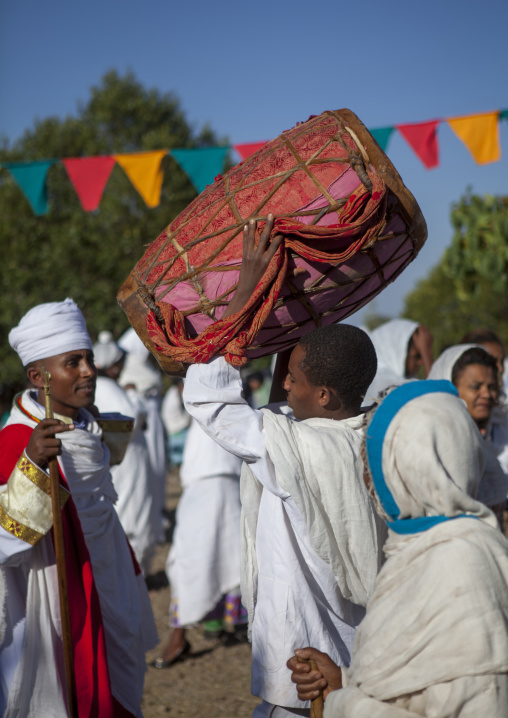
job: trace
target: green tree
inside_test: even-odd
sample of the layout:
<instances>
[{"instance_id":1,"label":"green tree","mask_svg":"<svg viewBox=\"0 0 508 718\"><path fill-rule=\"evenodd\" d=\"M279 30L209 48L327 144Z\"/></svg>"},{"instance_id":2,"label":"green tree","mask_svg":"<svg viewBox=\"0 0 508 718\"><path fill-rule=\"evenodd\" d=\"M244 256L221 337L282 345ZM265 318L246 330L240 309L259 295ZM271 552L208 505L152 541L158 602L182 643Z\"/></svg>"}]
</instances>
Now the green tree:
<instances>
[{"instance_id":1,"label":"green tree","mask_svg":"<svg viewBox=\"0 0 508 718\"><path fill-rule=\"evenodd\" d=\"M4 378L19 376L19 362L8 345L8 331L28 309L40 302L61 300L70 295L79 304L85 315L93 339L102 328L109 328L117 335L128 326L127 319L116 303L116 292L149 243L191 202L197 193L186 175L171 157L163 158L164 179L160 206L149 210L120 167L115 166L108 182L99 210L93 213L84 212L62 164L50 167L47 182L50 211L46 216L36 217L16 184L7 171L0 172L0 241L2 252L0 271L3 299L0 309L0 358ZM205 125L198 133L190 126L175 95L144 88L130 72L122 76L111 70L91 89L89 101L78 108L76 115L63 118L51 117L38 122L11 146L4 140L0 149L0 162L86 156L168 148L193 148L227 143Z\"/></svg>"},{"instance_id":2,"label":"green tree","mask_svg":"<svg viewBox=\"0 0 508 718\"><path fill-rule=\"evenodd\" d=\"M474 328L487 327L496 332L508 348L508 198L474 196L469 191L452 208L451 217L454 233L451 245L445 251L439 265L433 268L427 278L421 280L405 300L404 315L428 326L434 335L436 351L459 341L466 332Z\"/></svg>"}]
</instances>

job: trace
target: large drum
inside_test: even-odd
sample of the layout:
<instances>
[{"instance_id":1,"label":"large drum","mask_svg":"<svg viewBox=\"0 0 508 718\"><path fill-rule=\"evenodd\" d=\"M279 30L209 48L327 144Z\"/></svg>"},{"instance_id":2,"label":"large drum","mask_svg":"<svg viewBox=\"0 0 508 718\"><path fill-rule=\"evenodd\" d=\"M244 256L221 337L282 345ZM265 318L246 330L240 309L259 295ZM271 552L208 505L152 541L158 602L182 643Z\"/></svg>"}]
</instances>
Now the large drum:
<instances>
[{"instance_id":1,"label":"large drum","mask_svg":"<svg viewBox=\"0 0 508 718\"><path fill-rule=\"evenodd\" d=\"M182 376L189 363L202 362L219 353L237 367L250 358L271 354L295 345L300 337L313 328L343 320L369 302L413 260L427 237L426 224L418 205L385 154L355 114L345 109L325 112L283 133L208 187L151 243L119 292L118 299L134 328L167 373ZM276 217L272 234L284 234L284 240L253 296L242 312L221 320L238 279L242 255L242 229L248 220L255 217L259 234L269 213Z\"/></svg>"}]
</instances>

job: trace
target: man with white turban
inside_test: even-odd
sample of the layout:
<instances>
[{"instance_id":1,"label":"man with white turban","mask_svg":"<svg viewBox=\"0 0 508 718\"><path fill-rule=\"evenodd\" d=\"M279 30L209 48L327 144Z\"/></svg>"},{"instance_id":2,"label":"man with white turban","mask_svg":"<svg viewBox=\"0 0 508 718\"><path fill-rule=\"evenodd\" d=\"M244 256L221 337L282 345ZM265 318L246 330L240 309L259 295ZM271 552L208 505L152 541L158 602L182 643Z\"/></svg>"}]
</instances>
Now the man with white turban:
<instances>
[{"instance_id":1,"label":"man with white turban","mask_svg":"<svg viewBox=\"0 0 508 718\"><path fill-rule=\"evenodd\" d=\"M105 331L99 334L98 342L93 346L95 361L98 371L95 400L95 404L101 413L115 412L134 418L134 429L123 460L120 464L111 467L113 483L118 496L116 507L120 520L144 574L148 574L152 557L157 541L157 528L160 518L159 486L151 468L145 434L147 410L134 388L125 390L120 386L117 380L123 368L125 353L114 340L111 332Z\"/></svg>"},{"instance_id":2,"label":"man with white turban","mask_svg":"<svg viewBox=\"0 0 508 718\"><path fill-rule=\"evenodd\" d=\"M452 384L446 381L411 382L394 390L383 400L367 430L366 450L373 488L390 533L384 549L387 559L379 574L364 620L357 631L351 667L340 673L325 654L310 648L300 649L288 663L300 696L313 699L324 689L326 718L453 718L505 718L508 704L508 540L499 532L494 514L475 498L484 465L484 441ZM313 671L298 659L315 659L319 670Z\"/></svg>"},{"instance_id":3,"label":"man with white turban","mask_svg":"<svg viewBox=\"0 0 508 718\"><path fill-rule=\"evenodd\" d=\"M378 367L376 375L372 383L366 392L365 405L373 404L379 393L392 385L399 385L408 380L416 378L422 365L426 377L432 365L432 336L427 328L413 321L405 319L395 319L389 321L373 330L370 334L375 349L378 362Z\"/></svg>"},{"instance_id":4,"label":"man with white turban","mask_svg":"<svg viewBox=\"0 0 508 718\"><path fill-rule=\"evenodd\" d=\"M91 343L81 311L71 299L39 305L26 314L8 336L10 344L19 355L34 388L19 395L5 428L0 433L0 585L0 714L5 718L36 718L68 715L58 590L52 532L53 524L47 462L58 456L74 668L78 717L140 717L145 667L144 652L158 642L146 588L114 508L116 497L109 469L109 452L102 440L100 427L86 408L94 402L96 372ZM43 368L51 373L51 392L55 419L45 419Z\"/></svg>"}]
</instances>

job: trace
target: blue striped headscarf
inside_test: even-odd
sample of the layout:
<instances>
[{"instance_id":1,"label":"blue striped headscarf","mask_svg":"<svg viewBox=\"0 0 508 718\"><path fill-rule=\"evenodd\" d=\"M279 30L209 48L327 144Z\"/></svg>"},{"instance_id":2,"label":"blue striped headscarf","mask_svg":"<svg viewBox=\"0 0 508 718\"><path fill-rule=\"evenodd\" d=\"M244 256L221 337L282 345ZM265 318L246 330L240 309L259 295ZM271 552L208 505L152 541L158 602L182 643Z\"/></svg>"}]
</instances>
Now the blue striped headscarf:
<instances>
[{"instance_id":1,"label":"blue striped headscarf","mask_svg":"<svg viewBox=\"0 0 508 718\"><path fill-rule=\"evenodd\" d=\"M392 421L399 411L409 402L427 394L440 393L458 396L457 390L450 381L443 380L412 381L398 387L386 396L375 413L367 431L366 444L368 462L375 489L384 510L389 518L386 523L391 530L401 534L410 534L425 531L438 524L452 519L467 516L476 517L462 513L451 517L442 515L400 518L400 509L387 485L383 472L382 465L383 444L388 430Z\"/></svg>"}]
</instances>

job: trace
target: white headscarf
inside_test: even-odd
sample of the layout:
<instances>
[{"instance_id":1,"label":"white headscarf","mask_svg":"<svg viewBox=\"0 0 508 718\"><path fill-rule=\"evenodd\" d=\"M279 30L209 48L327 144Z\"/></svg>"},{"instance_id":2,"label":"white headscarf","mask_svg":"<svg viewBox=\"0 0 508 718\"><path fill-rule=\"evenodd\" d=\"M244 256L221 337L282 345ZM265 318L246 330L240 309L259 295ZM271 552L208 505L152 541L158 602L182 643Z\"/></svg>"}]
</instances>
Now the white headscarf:
<instances>
[{"instance_id":1,"label":"white headscarf","mask_svg":"<svg viewBox=\"0 0 508 718\"><path fill-rule=\"evenodd\" d=\"M436 361L434 362L427 378L434 380L446 379L451 382L452 378L453 367L460 357L467 351L472 348L480 346L476 344L459 344L450 347L443 351Z\"/></svg>"},{"instance_id":2,"label":"white headscarf","mask_svg":"<svg viewBox=\"0 0 508 718\"><path fill-rule=\"evenodd\" d=\"M416 322L405 319L396 319L385 323L371 332L370 337L375 347L378 363L378 368L390 369L398 378L404 378L406 369L406 361L410 339L419 326Z\"/></svg>"},{"instance_id":3,"label":"white headscarf","mask_svg":"<svg viewBox=\"0 0 508 718\"><path fill-rule=\"evenodd\" d=\"M92 349L92 344L87 331L85 320L77 304L72 299L68 298L63 301L40 304L33 308L22 318L17 327L13 328L9 334L9 342L11 346L18 354L24 366L31 362L75 350L86 349Z\"/></svg>"},{"instance_id":4,"label":"white headscarf","mask_svg":"<svg viewBox=\"0 0 508 718\"><path fill-rule=\"evenodd\" d=\"M408 384L393 391L382 404L367 432L368 439L367 443L368 457L376 490L387 513L391 513L389 503L384 501L383 482L399 510L399 515L394 517L402 520L426 517L444 517L451 518L465 514L492 521L493 515L484 505L474 499L485 466L484 441L463 402L454 394L441 392L439 386L448 382L435 382L425 381L411 383L411 393ZM430 391L408 401L393 416L384 435L378 433L376 420L395 397L404 393L409 396L419 388ZM382 440L382 461L381 472L373 463L376 444Z\"/></svg>"},{"instance_id":5,"label":"white headscarf","mask_svg":"<svg viewBox=\"0 0 508 718\"><path fill-rule=\"evenodd\" d=\"M369 335L374 345L378 363L376 375L366 393L364 405L370 404L377 400L378 394L392 385L398 385L405 382L406 362L410 339L419 326L416 322L404 319L396 319L386 323L372 331Z\"/></svg>"},{"instance_id":6,"label":"white headscarf","mask_svg":"<svg viewBox=\"0 0 508 718\"><path fill-rule=\"evenodd\" d=\"M101 331L99 334L97 343L93 346L95 366L96 365L98 369L108 369L118 362L123 357L125 352L120 347L114 340L113 335L108 331Z\"/></svg>"}]
</instances>

